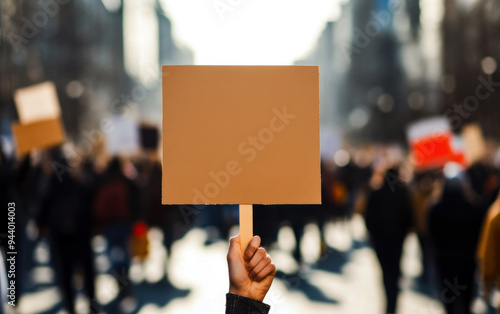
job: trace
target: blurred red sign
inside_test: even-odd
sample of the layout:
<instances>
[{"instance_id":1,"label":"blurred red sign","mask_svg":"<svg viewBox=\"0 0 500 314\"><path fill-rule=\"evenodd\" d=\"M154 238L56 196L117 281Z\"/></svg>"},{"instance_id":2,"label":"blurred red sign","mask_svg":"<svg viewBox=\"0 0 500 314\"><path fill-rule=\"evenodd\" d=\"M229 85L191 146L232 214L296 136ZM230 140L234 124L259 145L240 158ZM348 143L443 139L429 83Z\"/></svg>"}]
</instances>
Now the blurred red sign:
<instances>
[{"instance_id":1,"label":"blurred red sign","mask_svg":"<svg viewBox=\"0 0 500 314\"><path fill-rule=\"evenodd\" d=\"M408 141L415 165L416 169L420 170L430 168L443 166L448 162L464 163L464 155L463 150L454 141L454 137L447 119L438 117L422 120L414 123L409 126L407 130Z\"/></svg>"}]
</instances>

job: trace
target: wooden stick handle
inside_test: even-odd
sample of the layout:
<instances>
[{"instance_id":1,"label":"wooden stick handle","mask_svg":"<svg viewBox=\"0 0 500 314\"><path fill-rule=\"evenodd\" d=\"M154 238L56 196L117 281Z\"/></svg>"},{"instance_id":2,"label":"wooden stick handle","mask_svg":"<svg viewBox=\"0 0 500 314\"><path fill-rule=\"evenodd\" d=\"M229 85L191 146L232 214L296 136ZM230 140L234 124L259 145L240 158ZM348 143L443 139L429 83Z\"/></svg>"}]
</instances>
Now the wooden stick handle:
<instances>
[{"instance_id":1,"label":"wooden stick handle","mask_svg":"<svg viewBox=\"0 0 500 314\"><path fill-rule=\"evenodd\" d=\"M253 205L245 205L239 204L239 216L240 238L242 251L242 255L244 253L253 236Z\"/></svg>"}]
</instances>

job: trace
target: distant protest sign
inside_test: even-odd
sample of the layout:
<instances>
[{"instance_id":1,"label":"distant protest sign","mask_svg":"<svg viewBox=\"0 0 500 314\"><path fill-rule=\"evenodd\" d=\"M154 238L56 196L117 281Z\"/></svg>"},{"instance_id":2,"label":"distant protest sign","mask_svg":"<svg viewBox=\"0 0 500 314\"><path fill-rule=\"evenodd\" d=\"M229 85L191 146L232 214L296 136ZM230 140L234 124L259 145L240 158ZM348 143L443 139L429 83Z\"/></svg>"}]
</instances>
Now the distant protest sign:
<instances>
[{"instance_id":1,"label":"distant protest sign","mask_svg":"<svg viewBox=\"0 0 500 314\"><path fill-rule=\"evenodd\" d=\"M42 83L19 89L14 92L14 98L20 122L12 124L12 132L14 136L16 145L16 149L19 154L24 154L35 148L45 148L61 144L65 139L65 134L63 125L61 119L61 114L60 107L55 86L53 82Z\"/></svg>"},{"instance_id":2,"label":"distant protest sign","mask_svg":"<svg viewBox=\"0 0 500 314\"><path fill-rule=\"evenodd\" d=\"M105 133L105 137L106 151L111 155L132 155L138 152L140 146L139 143L139 134L138 123L133 119L116 115L115 115L108 118L109 124L113 126L113 130Z\"/></svg>"},{"instance_id":3,"label":"distant protest sign","mask_svg":"<svg viewBox=\"0 0 500 314\"><path fill-rule=\"evenodd\" d=\"M31 149L38 148L45 148L58 145L64 142L64 130L60 119L50 119L46 120L42 120L25 124L20 124L16 123L12 124L12 132L15 138L17 152L21 155L28 153Z\"/></svg>"},{"instance_id":4,"label":"distant protest sign","mask_svg":"<svg viewBox=\"0 0 500 314\"><path fill-rule=\"evenodd\" d=\"M14 94L14 98L20 122L24 124L48 119L52 119L60 117L60 107L55 86L53 82L45 82L16 90Z\"/></svg>"},{"instance_id":5,"label":"distant protest sign","mask_svg":"<svg viewBox=\"0 0 500 314\"><path fill-rule=\"evenodd\" d=\"M453 154L451 146L452 136L451 128L447 119L438 117L418 121L409 125L407 132L410 149L417 169L419 168L438 167L443 165L450 160Z\"/></svg>"},{"instance_id":6,"label":"distant protest sign","mask_svg":"<svg viewBox=\"0 0 500 314\"><path fill-rule=\"evenodd\" d=\"M460 138L454 136L447 118L438 117L434 117L417 121L409 125L407 129L407 135L411 153L417 170L421 170L431 168L444 166L448 162L454 162L462 164L464 160L463 149Z\"/></svg>"},{"instance_id":7,"label":"distant protest sign","mask_svg":"<svg viewBox=\"0 0 500 314\"><path fill-rule=\"evenodd\" d=\"M465 149L465 158L469 166L474 163L482 160L486 155L487 151L486 144L480 125L476 124L470 124L465 126L462 130L462 137L464 141Z\"/></svg>"}]
</instances>

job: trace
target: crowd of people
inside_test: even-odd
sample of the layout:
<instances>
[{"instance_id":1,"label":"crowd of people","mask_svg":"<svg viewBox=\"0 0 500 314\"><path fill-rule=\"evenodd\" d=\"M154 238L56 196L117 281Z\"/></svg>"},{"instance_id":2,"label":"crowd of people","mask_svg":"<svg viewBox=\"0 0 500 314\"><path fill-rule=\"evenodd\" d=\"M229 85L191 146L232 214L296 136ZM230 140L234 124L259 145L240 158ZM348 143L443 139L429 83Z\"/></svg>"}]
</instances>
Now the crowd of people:
<instances>
[{"instance_id":1,"label":"crowd of people","mask_svg":"<svg viewBox=\"0 0 500 314\"><path fill-rule=\"evenodd\" d=\"M89 161L73 165L59 147L30 154L18 160L8 158L2 153L0 158L1 186L0 198L4 202L14 202L16 206L16 245L19 249L18 260L23 261L29 260L31 251L26 240L26 230L29 220L36 223L39 238L47 239L50 244L50 251L56 272L57 281L62 293L64 308L72 314L75 310L75 299L76 293L72 280L76 271L82 272L84 279L84 290L90 302L90 310L98 312L100 307L95 298L95 275L94 254L91 246L92 236L103 235L107 242L107 252L111 265L111 273L128 274L132 256L144 257L147 252L147 242L139 241L147 227L160 227L164 233L164 243L168 253L174 240L180 237L187 228L178 210L161 205L161 164L154 153L133 164L129 159L112 158L105 166ZM22 294L26 266L21 262L16 271L16 288L17 300ZM131 295L129 284L120 290L119 300ZM4 255L7 250L7 241L2 241Z\"/></svg>"},{"instance_id":2,"label":"crowd of people","mask_svg":"<svg viewBox=\"0 0 500 314\"><path fill-rule=\"evenodd\" d=\"M328 249L324 234L324 223L334 220L348 220L355 212L364 215L370 241L381 267L386 299L386 313L396 313L401 273L400 263L405 239L410 232L416 232L420 244L423 270L418 280L420 285L438 287L432 294L442 302L448 313L471 313L471 303L485 282L485 298L491 297L491 288L499 278L480 276L482 259L488 250L498 256L499 250L485 242L490 230L484 230L485 221L494 220L499 215L491 209L499 194L499 169L490 162L477 162L450 176L440 167L418 170L412 169L412 175L408 175L401 162L383 157L375 162L360 162L355 158L340 166L331 160L322 161L322 205L254 205L254 231L263 241L257 245L266 248L277 241L279 229L286 223L290 226L298 243L304 233L304 226L311 221L318 224L321 236L321 253ZM135 158L111 158L105 163L96 159L74 164L66 158L59 147L30 154L22 158L8 158L0 150L0 198L3 203L16 202L17 235L18 260L26 260L30 253L27 245L23 245L26 227L30 220L37 222L39 236L48 239L64 307L70 314L75 312L75 292L72 280L75 271L83 272L85 293L89 300L89 311L99 311L100 307L95 296L95 267L91 239L96 234L103 235L107 241L107 254L111 263L111 273L128 273L132 257L147 255L147 241L140 242L148 228L156 227L163 231L163 243L169 255L173 243L194 226L215 226L221 239L229 239L230 227L237 224L237 206L212 206L209 216L204 210L188 219L178 206L161 204L161 163L155 152L145 153ZM24 268L18 266L16 291L18 298L23 294ZM297 244L293 256L300 266L305 261ZM125 299L133 293L128 288L120 290L119 299ZM272 264L267 259L265 267Z\"/></svg>"}]
</instances>

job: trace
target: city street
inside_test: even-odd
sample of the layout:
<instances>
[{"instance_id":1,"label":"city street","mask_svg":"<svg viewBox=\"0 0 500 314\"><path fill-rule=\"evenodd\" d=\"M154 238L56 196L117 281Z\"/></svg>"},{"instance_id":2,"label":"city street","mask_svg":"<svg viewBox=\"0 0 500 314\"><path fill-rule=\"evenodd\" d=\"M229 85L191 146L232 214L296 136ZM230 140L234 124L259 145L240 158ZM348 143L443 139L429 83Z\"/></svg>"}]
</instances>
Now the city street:
<instances>
[{"instance_id":1,"label":"city street","mask_svg":"<svg viewBox=\"0 0 500 314\"><path fill-rule=\"evenodd\" d=\"M308 225L302 243L302 253L313 261L319 258L312 266L302 265L300 269L289 253L295 244L289 240L293 235L290 228L281 228L278 245L269 251L278 269L278 273L265 302L271 305L271 313L382 313L384 305L380 270L374 253L368 245L362 219L356 216L349 224L340 223L328 224L326 229L327 241L330 247L322 257L318 257L318 228L314 225ZM149 314L162 313L223 313L228 283L226 259L227 242L219 240L205 246L208 232L200 229L193 229L173 246L172 258L166 264L166 252L161 242L162 232L154 229L149 232L152 251L144 263L134 262L128 277L108 273L109 262L103 253L105 242L102 237L94 238L93 246L96 253L96 263L99 274L97 278L97 298L100 304L104 304L104 310L114 314L116 307L124 311ZM37 244L33 254L35 263L29 274L34 283L27 286L28 291L20 301L19 313L64 313L59 302L58 291L54 284L54 271L51 267L47 242L42 241ZM402 265L404 277L401 282L403 288L398 304L398 314L433 314L444 313L441 303L425 294L416 292L414 279L419 275L421 268L417 238L411 233L406 240ZM131 282L133 297L128 297L119 304L113 301L121 288ZM485 304L478 299L474 304L475 313L485 313ZM85 309L86 302L82 293L77 302L77 308ZM164 269L168 269L170 284L163 278ZM76 278L76 285L82 279Z\"/></svg>"}]
</instances>

